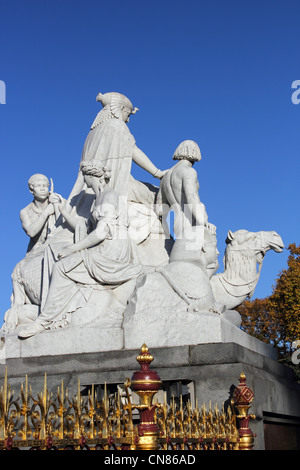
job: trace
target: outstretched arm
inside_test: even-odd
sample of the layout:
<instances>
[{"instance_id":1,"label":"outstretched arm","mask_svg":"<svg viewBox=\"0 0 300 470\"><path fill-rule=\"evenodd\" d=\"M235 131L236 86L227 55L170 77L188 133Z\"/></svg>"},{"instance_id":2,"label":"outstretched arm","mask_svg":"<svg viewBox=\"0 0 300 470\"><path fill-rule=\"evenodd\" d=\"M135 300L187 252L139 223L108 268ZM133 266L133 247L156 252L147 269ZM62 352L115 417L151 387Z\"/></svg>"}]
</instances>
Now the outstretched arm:
<instances>
[{"instance_id":1,"label":"outstretched arm","mask_svg":"<svg viewBox=\"0 0 300 470\"><path fill-rule=\"evenodd\" d=\"M144 152L135 145L133 151L133 155L132 157L134 162L153 176L158 178L162 178L162 176L166 173L157 168L146 155Z\"/></svg>"}]
</instances>

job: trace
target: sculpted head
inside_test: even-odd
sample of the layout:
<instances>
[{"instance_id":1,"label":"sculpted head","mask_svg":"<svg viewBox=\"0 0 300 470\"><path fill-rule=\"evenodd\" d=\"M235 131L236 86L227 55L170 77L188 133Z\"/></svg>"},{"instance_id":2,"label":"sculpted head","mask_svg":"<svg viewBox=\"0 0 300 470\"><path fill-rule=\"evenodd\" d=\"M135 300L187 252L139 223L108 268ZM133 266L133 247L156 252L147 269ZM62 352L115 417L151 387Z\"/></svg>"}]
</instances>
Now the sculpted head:
<instances>
[{"instance_id":1,"label":"sculpted head","mask_svg":"<svg viewBox=\"0 0 300 470\"><path fill-rule=\"evenodd\" d=\"M264 253L271 249L279 253L283 251L284 245L282 239L278 233L274 231L267 231L251 232L244 229L241 229L233 232L229 229L226 240L227 248L230 250L255 250L260 251Z\"/></svg>"},{"instance_id":2,"label":"sculpted head","mask_svg":"<svg viewBox=\"0 0 300 470\"><path fill-rule=\"evenodd\" d=\"M186 140L180 143L180 144L175 151L173 157L174 160L187 160L193 163L201 160L201 154L200 149L196 142L195 142L191 140Z\"/></svg>"},{"instance_id":3,"label":"sculpted head","mask_svg":"<svg viewBox=\"0 0 300 470\"><path fill-rule=\"evenodd\" d=\"M33 194L34 198L41 200L45 200L48 198L49 194L49 184L50 184L48 179L45 175L41 174L34 174L29 178L28 182L28 186L31 193Z\"/></svg>"},{"instance_id":4,"label":"sculpted head","mask_svg":"<svg viewBox=\"0 0 300 470\"><path fill-rule=\"evenodd\" d=\"M111 92L103 94L99 93L97 96L96 100L101 102L103 106L102 112L105 112L112 117L123 120L125 123L129 122L129 115L134 114L138 111L138 108L134 108L131 102L125 95L115 92Z\"/></svg>"},{"instance_id":5,"label":"sculpted head","mask_svg":"<svg viewBox=\"0 0 300 470\"><path fill-rule=\"evenodd\" d=\"M82 162L80 167L84 177L84 179L88 187L95 189L95 187L102 189L108 184L111 176L111 172L104 167L103 166L101 161L97 160L88 160Z\"/></svg>"}]
</instances>

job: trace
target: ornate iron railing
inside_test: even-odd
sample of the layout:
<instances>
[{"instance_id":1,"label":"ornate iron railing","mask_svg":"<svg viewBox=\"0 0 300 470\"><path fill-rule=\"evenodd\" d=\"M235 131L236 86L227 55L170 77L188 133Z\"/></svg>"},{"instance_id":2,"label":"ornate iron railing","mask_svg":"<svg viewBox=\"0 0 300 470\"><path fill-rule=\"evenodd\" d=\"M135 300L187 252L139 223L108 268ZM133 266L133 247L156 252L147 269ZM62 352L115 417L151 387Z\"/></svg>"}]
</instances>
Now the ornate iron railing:
<instances>
[{"instance_id":1,"label":"ornate iron railing","mask_svg":"<svg viewBox=\"0 0 300 470\"><path fill-rule=\"evenodd\" d=\"M142 369L133 374L131 380L127 379L124 384L124 392L119 391L112 396L108 395L105 385L103 398L98 398L93 386L86 397L81 394L79 381L77 395L71 398L62 382L55 396L47 389L47 376L45 375L43 390L35 397L28 383L27 375L18 396L9 387L6 370L3 384L0 391L0 450L23 449L56 450L56 449L75 450L85 449L100 450L224 450L252 449L254 443L254 437L249 427L249 419L254 417L247 413L254 395L245 382L245 376L241 373L239 386L235 388L234 398L227 410L204 405L192 407L189 401L185 406L182 399L177 404L173 399L169 405L165 398L164 403L155 403L154 398L161 385L160 377L149 366L153 358L144 344L137 359ZM131 397L131 389L139 396L139 404L133 404ZM134 413L135 408L139 413L139 423L135 424Z\"/></svg>"}]
</instances>

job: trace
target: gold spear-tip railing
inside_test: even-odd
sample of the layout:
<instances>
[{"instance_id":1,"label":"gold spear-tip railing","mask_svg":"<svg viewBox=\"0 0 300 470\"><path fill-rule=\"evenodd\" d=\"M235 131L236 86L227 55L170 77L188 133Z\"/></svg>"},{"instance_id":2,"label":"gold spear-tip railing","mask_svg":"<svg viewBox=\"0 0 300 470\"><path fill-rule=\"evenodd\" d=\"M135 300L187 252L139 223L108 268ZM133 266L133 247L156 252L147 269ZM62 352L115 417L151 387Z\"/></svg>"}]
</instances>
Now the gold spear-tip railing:
<instances>
[{"instance_id":1,"label":"gold spear-tip railing","mask_svg":"<svg viewBox=\"0 0 300 470\"><path fill-rule=\"evenodd\" d=\"M43 389L35 397L26 377L18 396L11 390L6 369L0 393L0 450L25 449L53 450L57 449L128 450L251 450L254 445L254 436L249 426L249 420L256 417L248 414L254 395L251 389L246 385L246 378L244 374L240 374L240 382L234 392L234 397L227 409L204 404L199 407L197 400L194 408L189 401L184 406L182 396L177 404L174 399L168 404L165 392L163 403L157 402L156 395L162 386L162 381L156 372L150 368L153 357L144 343L137 358L140 368L130 378L125 380L123 390L119 388L117 393L109 395L105 383L103 397L98 397L94 385L85 397L81 392L79 380L77 394L71 398L63 383L58 386L56 394L49 393L47 386L47 377L45 373ZM138 397L138 404L133 403L132 392ZM134 417L134 410L138 411L138 423Z\"/></svg>"}]
</instances>

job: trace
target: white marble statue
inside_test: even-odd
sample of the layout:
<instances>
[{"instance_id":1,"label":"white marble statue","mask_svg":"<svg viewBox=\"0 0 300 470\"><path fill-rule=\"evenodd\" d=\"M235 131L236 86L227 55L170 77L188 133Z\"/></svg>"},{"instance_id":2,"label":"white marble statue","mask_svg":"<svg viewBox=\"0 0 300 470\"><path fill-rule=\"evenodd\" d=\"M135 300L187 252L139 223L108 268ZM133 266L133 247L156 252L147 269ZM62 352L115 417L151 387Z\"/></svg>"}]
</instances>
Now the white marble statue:
<instances>
[{"instance_id":1,"label":"white marble statue","mask_svg":"<svg viewBox=\"0 0 300 470\"><path fill-rule=\"evenodd\" d=\"M11 331L20 323L36 317L38 310L46 301L53 264L56 260L56 252L63 244L77 242L85 232L95 198L95 187L88 185L81 169L89 168L90 162L97 161L109 176L108 183L111 188L117 190L121 207L119 221L119 226L128 227L128 218L127 199L129 195L130 213L130 234L137 244L143 244L140 253L143 263L151 264L151 259L157 258L156 263L168 261L168 254L162 245L165 241L163 236L159 246L155 244L158 252L156 256L151 255L152 247L151 234L163 235L161 224L153 208L155 203L154 194L148 187L134 179L130 173L132 160L159 180L164 175L136 145L127 125L130 115L136 112L128 98L119 93L108 93L104 95L98 94L97 99L103 106L92 125L84 146L78 177L68 200L41 187L41 194L22 212L22 224L32 238L30 245L30 251L34 245L41 247L37 252L36 248L29 260L27 255L26 263L22 262L17 265L12 276L13 286L12 306L16 307L13 312L12 307L5 316L4 331ZM53 224L54 217L56 221L55 228ZM42 232L37 231L41 226ZM43 181L45 186L45 176Z\"/></svg>"},{"instance_id":2,"label":"white marble statue","mask_svg":"<svg viewBox=\"0 0 300 470\"><path fill-rule=\"evenodd\" d=\"M55 192L44 175L33 175L28 182L35 199L20 214L22 225L30 239L27 255L14 269L12 305L6 314L2 332L7 335L14 334L30 343L28 338L59 334L70 335L69 348L72 352L72 336L80 330L80 338L92 333L104 339L103 350L111 349L112 333L118 338L117 347L134 347L142 341L146 329L152 346L198 344L198 336L204 342L211 324L220 329L213 338L224 337L224 331L239 325L235 308L252 295L258 281L266 252L271 249L281 253L284 243L276 232L250 232L243 230L228 232L223 273L216 273L219 267L216 228L209 220L205 206L199 197L199 180L194 164L202 159L198 144L192 140L184 140L176 149L173 156L176 164L163 172L139 149L128 127L129 116L137 111L126 96L114 92L96 96L103 107L94 120L83 147L78 176L67 200ZM159 187L137 181L131 174L132 161L158 179ZM170 228L167 222L170 211L174 212L174 226ZM231 317L231 324L221 333L219 322L227 323ZM152 345L151 337L158 329L158 336ZM90 347L88 338L83 340L88 351Z\"/></svg>"},{"instance_id":3,"label":"white marble statue","mask_svg":"<svg viewBox=\"0 0 300 470\"><path fill-rule=\"evenodd\" d=\"M95 118L85 142L82 154L81 161L92 160L99 160L111 175L110 182L110 187L118 192L122 206L122 217L126 223L127 217L126 204L132 161L159 180L164 175L163 171L159 170L145 154L136 144L135 140L127 125L128 124L130 115L135 114L138 109L134 107L128 98L122 94L113 92L103 94L99 93L96 99L102 104L103 108ZM86 197L85 186L81 171L79 171L78 177L69 198L70 205L74 207L77 213L85 215L87 218L90 209L89 202Z\"/></svg>"},{"instance_id":4,"label":"white marble statue","mask_svg":"<svg viewBox=\"0 0 300 470\"><path fill-rule=\"evenodd\" d=\"M25 232L30 238L26 256L14 268L12 275L13 292L11 298L11 308L5 313L4 322L4 330L9 332L17 326L20 315L30 319L37 315L40 298L42 273L43 267L43 255L45 243L54 227L58 216L54 203L57 197L53 191L53 183L51 180L51 190L49 180L44 174L33 174L28 181L28 187L33 196L33 201L20 211L20 218L22 226Z\"/></svg>"},{"instance_id":5,"label":"white marble statue","mask_svg":"<svg viewBox=\"0 0 300 470\"><path fill-rule=\"evenodd\" d=\"M282 252L284 246L280 236L275 232L249 232L245 230L229 231L224 259L225 269L224 273L216 273L218 266L218 254L216 237L205 227L204 233L197 237L197 230L201 232L202 226L192 228L195 236L189 238L192 249L185 252L186 241L176 240L173 250L177 251L173 261L171 251L170 263L162 268L156 268L156 272L148 274L141 279L134 294L129 303L124 315L126 324L129 318L131 326L134 318L145 325L152 322L154 315L172 317L172 312L177 315L179 309L183 319L188 312L208 312L221 315L225 312L236 308L245 300L252 296L258 281L262 266L263 259L267 251L272 249L276 252ZM199 245L199 250L195 249L195 240Z\"/></svg>"},{"instance_id":6,"label":"white marble statue","mask_svg":"<svg viewBox=\"0 0 300 470\"><path fill-rule=\"evenodd\" d=\"M69 318L71 313L78 309L86 299L81 290L83 286L102 286L103 290L107 290L107 286L116 287L139 276L142 272L141 266L135 263L131 250L130 239L121 235L118 223L119 213L119 196L117 192L111 189L105 189L97 198L92 213L96 227L80 241L61 249L58 255L59 260L54 264L47 299L37 319L30 326L18 333L20 338L27 338L46 329L55 329L66 325L70 322ZM113 292L111 300L113 303Z\"/></svg>"},{"instance_id":7,"label":"white marble statue","mask_svg":"<svg viewBox=\"0 0 300 470\"><path fill-rule=\"evenodd\" d=\"M158 196L157 209L165 223L169 211L174 210L174 225L173 229L176 239L170 255L169 263L165 266L156 269L156 272L160 272L174 290L187 303L187 308L199 311L212 311L219 313L224 310L224 306L219 304L215 301L210 282L210 277L217 268L217 254L216 227L208 222L208 218L204 204L200 201L198 176L196 171L193 167L194 163L201 160L201 155L199 147L195 141L185 140L176 149L173 156L173 160L179 160L177 164L166 172L162 179ZM209 270L208 266L214 265L214 271Z\"/></svg>"},{"instance_id":8,"label":"white marble statue","mask_svg":"<svg viewBox=\"0 0 300 470\"><path fill-rule=\"evenodd\" d=\"M176 165L166 172L161 182L157 202L157 211L161 216L165 227L166 225L166 219L171 208L174 212L174 233L177 238L186 238L186 232L189 233L191 226L198 225L207 225L208 219L204 204L200 201L199 192L199 184L197 172L193 167L194 163L201 161L201 155L199 147L195 141L187 140L181 143L174 152L173 159L179 161Z\"/></svg>"}]
</instances>

